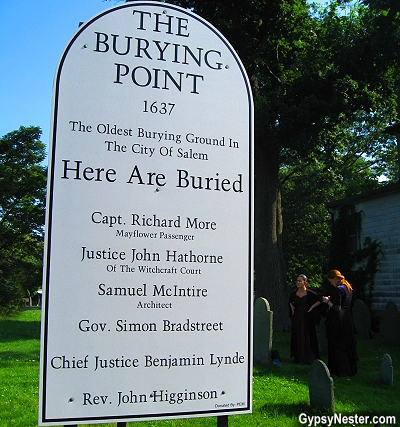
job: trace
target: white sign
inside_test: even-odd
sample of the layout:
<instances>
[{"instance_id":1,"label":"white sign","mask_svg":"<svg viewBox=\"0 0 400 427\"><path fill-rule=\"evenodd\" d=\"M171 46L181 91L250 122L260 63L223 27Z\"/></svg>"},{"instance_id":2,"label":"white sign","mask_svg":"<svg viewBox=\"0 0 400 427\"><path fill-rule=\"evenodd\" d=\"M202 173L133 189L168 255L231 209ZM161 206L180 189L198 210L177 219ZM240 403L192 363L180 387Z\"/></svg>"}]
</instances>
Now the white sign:
<instances>
[{"instance_id":1,"label":"white sign","mask_svg":"<svg viewBox=\"0 0 400 427\"><path fill-rule=\"evenodd\" d=\"M52 139L49 169L43 298L39 425L140 421L154 419L251 413L252 387L253 167L253 112L251 90L244 68L234 50L219 32L203 19L182 8L159 2L146 1L125 3L102 12L80 27L64 51L57 70L54 90Z\"/></svg>"}]
</instances>

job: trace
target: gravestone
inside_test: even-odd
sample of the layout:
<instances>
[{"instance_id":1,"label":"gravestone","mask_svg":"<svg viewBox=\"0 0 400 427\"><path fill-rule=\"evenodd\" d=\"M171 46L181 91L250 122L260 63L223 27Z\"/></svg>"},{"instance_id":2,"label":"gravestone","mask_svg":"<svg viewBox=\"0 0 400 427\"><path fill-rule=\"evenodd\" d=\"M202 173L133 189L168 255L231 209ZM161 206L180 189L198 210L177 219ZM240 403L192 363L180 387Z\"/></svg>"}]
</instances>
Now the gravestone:
<instances>
[{"instance_id":1,"label":"gravestone","mask_svg":"<svg viewBox=\"0 0 400 427\"><path fill-rule=\"evenodd\" d=\"M254 363L265 365L269 364L270 360L270 353L272 348L273 322L273 313L270 309L270 306L268 302L265 298L260 297L255 300L254 309L253 343L254 351L253 357Z\"/></svg>"},{"instance_id":2,"label":"gravestone","mask_svg":"<svg viewBox=\"0 0 400 427\"><path fill-rule=\"evenodd\" d=\"M311 407L326 411L334 411L334 391L333 380L325 363L321 360L317 359L311 365L308 379L310 403Z\"/></svg>"},{"instance_id":3,"label":"gravestone","mask_svg":"<svg viewBox=\"0 0 400 427\"><path fill-rule=\"evenodd\" d=\"M368 308L361 299L356 299L354 305L352 312L355 329L357 334L357 338L364 339L370 339L369 329L370 331L370 323L371 317Z\"/></svg>"},{"instance_id":4,"label":"gravestone","mask_svg":"<svg viewBox=\"0 0 400 427\"><path fill-rule=\"evenodd\" d=\"M393 385L393 369L391 356L388 354L384 354L384 355L381 362L380 371L380 379L383 384L388 385Z\"/></svg>"},{"instance_id":5,"label":"gravestone","mask_svg":"<svg viewBox=\"0 0 400 427\"><path fill-rule=\"evenodd\" d=\"M400 315L397 308L396 304L392 301L388 301L385 307L384 313L382 317L381 324L381 331L383 335L384 341L391 344L400 345Z\"/></svg>"}]
</instances>

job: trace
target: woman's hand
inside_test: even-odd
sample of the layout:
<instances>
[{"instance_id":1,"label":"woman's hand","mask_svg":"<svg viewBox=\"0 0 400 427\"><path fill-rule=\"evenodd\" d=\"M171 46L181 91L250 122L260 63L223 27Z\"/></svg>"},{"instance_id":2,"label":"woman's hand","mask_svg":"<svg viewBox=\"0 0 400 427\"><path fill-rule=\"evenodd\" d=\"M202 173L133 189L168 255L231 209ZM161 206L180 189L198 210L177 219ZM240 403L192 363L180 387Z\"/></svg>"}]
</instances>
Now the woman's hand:
<instances>
[{"instance_id":1,"label":"woman's hand","mask_svg":"<svg viewBox=\"0 0 400 427\"><path fill-rule=\"evenodd\" d=\"M309 314L313 309L321 304L321 303L322 302L318 301L312 305L308 311Z\"/></svg>"}]
</instances>

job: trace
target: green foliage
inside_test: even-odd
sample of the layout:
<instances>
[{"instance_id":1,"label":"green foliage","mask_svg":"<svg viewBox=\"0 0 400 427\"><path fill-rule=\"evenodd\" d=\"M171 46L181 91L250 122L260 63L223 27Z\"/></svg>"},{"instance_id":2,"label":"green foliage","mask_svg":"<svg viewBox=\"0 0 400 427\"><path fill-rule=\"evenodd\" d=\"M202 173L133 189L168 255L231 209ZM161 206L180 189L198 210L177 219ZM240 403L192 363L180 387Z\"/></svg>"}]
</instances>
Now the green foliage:
<instances>
[{"instance_id":1,"label":"green foliage","mask_svg":"<svg viewBox=\"0 0 400 427\"><path fill-rule=\"evenodd\" d=\"M342 198L351 191L358 192L378 185L377 177L384 173L390 177L395 176L393 168L386 166L387 160L393 166L395 139L382 131L396 121L397 91L399 84L400 30L400 2L391 0L345 1L330 1L325 5L311 4L305 0L268 0L244 1L233 5L220 0L177 0L171 2L189 8L211 22L230 41L245 65L252 87L255 101L256 185L271 186L263 189L264 194L272 194L265 203L262 191L256 194L256 229L264 231L270 241L264 238L256 242L256 266L258 283L269 283L271 277L277 277L277 263L271 264L271 270L261 268L258 264L270 259L273 251L280 252L280 191L287 191L289 183L271 179L272 171L278 172L277 164L284 168L283 173L301 179L299 167L303 167L304 179L315 178L327 195L316 200L312 194L317 185L310 184L311 199L302 201L308 208L309 224L296 218L298 240L304 242L309 236L326 235L326 227L319 231L317 225L325 222L325 213L319 219L316 214L323 211L322 204L334 198ZM295 193L282 195L285 224L290 221ZM311 270L318 261L316 251L326 247L326 241L310 247ZM282 238L289 244L293 241L295 232L285 225L282 233L290 232ZM296 266L306 262L295 258L289 253L285 258ZM319 174L306 169L314 166L317 161ZM327 177L333 188L328 188L323 181ZM270 294L271 299L280 290L275 289ZM357 170L362 172L352 177ZM293 187L300 187L297 181Z\"/></svg>"},{"instance_id":2,"label":"green foliage","mask_svg":"<svg viewBox=\"0 0 400 427\"><path fill-rule=\"evenodd\" d=\"M284 223L283 237L285 258L287 263L287 281L292 284L294 279L301 271L309 276L311 283L322 283L322 276L326 272L331 230L331 218L325 206L329 202L377 188L382 185L378 180L381 175L394 179L398 176L397 147L395 139L386 131L387 125L394 119L392 101L380 105L378 114L361 111L342 116L340 120L321 131L313 151L307 155L294 149L282 149L281 153L282 165L280 171L280 177Z\"/></svg>"},{"instance_id":3,"label":"green foliage","mask_svg":"<svg viewBox=\"0 0 400 427\"><path fill-rule=\"evenodd\" d=\"M328 251L331 231L330 226L331 218L324 204L331 193L329 188L332 184L332 180L329 176L329 171L324 171L324 166L315 162L311 165L301 167L303 163L299 162L299 167L289 167L285 169L281 168L282 185L284 229L283 236L283 247L287 268L287 283L292 285L299 274L307 274L311 286L315 286L321 282L324 265Z\"/></svg>"},{"instance_id":4,"label":"green foliage","mask_svg":"<svg viewBox=\"0 0 400 427\"><path fill-rule=\"evenodd\" d=\"M372 293L375 281L375 275L379 267L379 262L378 257L381 252L381 243L376 240L372 241L370 237L366 238L361 249L353 250L349 244L349 236L358 236L362 227L362 212L356 212L354 205L346 205L339 210L339 214L333 225L330 258L327 270L333 268L341 271L352 285L353 289L353 298L362 300L370 307L372 303Z\"/></svg>"},{"instance_id":5,"label":"green foliage","mask_svg":"<svg viewBox=\"0 0 400 427\"><path fill-rule=\"evenodd\" d=\"M20 129L9 133L0 139L0 269L2 273L0 284L0 311L9 311L15 309L19 304L22 296L32 295L41 287L42 256L43 244L46 179L46 169L42 164L45 158L45 146L39 139L42 131L37 127L20 127Z\"/></svg>"},{"instance_id":6,"label":"green foliage","mask_svg":"<svg viewBox=\"0 0 400 427\"><path fill-rule=\"evenodd\" d=\"M327 202L380 187L378 179L381 169L376 174L374 170L375 160L366 158L372 150L371 145L376 143L369 133L364 138L357 129L342 129L336 126L336 131L325 134L324 138L329 141L336 141L331 146L321 139L321 150L307 157L303 158L293 150L284 150L282 156L285 160L285 167L281 167L280 174L280 180L282 192L282 208L285 227L283 233L283 247L287 268L287 283L293 283L298 274L302 272L308 276L312 285L322 283L329 254L332 221L331 216L326 207Z\"/></svg>"},{"instance_id":7,"label":"green foliage","mask_svg":"<svg viewBox=\"0 0 400 427\"><path fill-rule=\"evenodd\" d=\"M24 295L22 289L19 287L14 285L1 277L0 280L0 314L10 314L18 310L21 305L21 301Z\"/></svg>"}]
</instances>

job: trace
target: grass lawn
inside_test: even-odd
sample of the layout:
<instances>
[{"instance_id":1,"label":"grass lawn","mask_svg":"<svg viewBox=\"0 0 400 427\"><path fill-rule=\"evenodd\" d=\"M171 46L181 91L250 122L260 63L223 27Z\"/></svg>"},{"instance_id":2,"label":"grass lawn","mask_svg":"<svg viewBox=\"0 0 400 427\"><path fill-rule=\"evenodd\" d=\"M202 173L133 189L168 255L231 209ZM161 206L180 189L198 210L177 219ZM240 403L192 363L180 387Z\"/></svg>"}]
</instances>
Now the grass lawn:
<instances>
[{"instance_id":1,"label":"grass lawn","mask_svg":"<svg viewBox=\"0 0 400 427\"><path fill-rule=\"evenodd\" d=\"M40 310L28 310L21 312L16 318L0 318L0 427L37 427L40 332ZM275 333L273 348L278 350L282 358L282 366L254 367L253 415L229 416L229 427L258 427L270 426L283 427L307 425L300 423L299 416L302 412L308 415L323 415L309 408L308 383L309 366L297 366L288 358L290 337L289 333ZM358 341L358 349L360 357L359 372L354 378L334 378L335 394L335 413L349 416L362 415L376 416L393 415L400 422L400 382L399 378L400 366L400 347L386 345L379 335L371 340ZM217 426L216 417L128 423L128 426L145 427L200 427ZM391 354L394 370L394 386L384 386L379 383L379 370L382 357L385 353ZM115 427L117 423L96 425ZM365 425L352 423L340 425ZM322 355L321 359L327 362L326 357Z\"/></svg>"}]
</instances>

